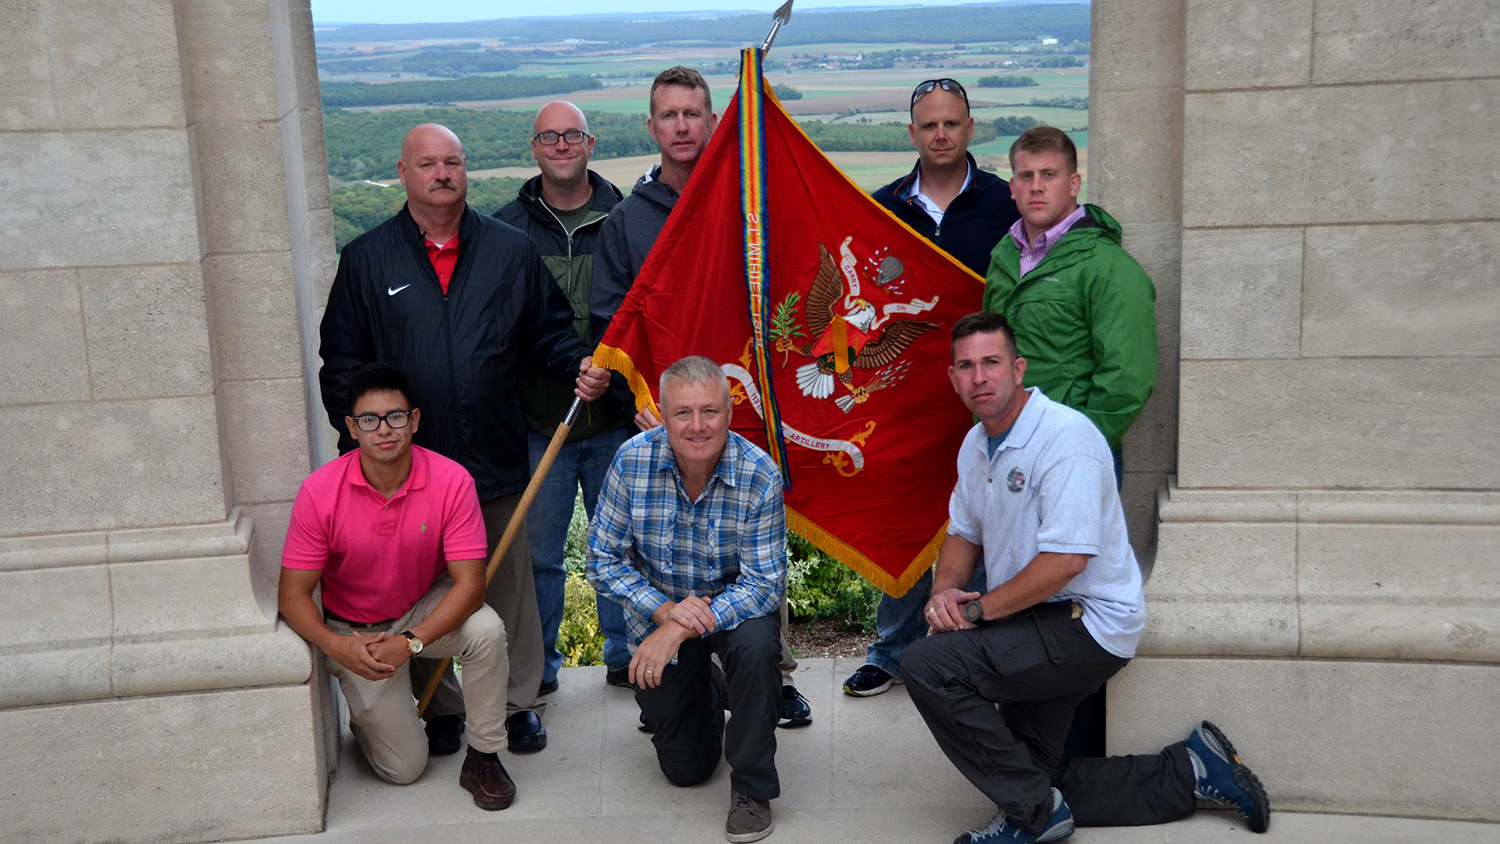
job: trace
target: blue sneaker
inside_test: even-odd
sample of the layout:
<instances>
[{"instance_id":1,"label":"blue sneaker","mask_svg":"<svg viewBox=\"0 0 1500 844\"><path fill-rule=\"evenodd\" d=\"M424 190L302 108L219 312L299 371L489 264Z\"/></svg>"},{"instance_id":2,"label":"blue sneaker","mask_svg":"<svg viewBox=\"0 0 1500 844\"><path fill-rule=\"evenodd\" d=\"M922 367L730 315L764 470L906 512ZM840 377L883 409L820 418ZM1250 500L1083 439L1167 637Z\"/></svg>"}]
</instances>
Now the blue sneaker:
<instances>
[{"instance_id":1,"label":"blue sneaker","mask_svg":"<svg viewBox=\"0 0 1500 844\"><path fill-rule=\"evenodd\" d=\"M1043 831L1039 833L1030 833L1009 824L1003 812L997 814L983 827L967 832L955 839L954 844L1026 844L1064 840L1073 834L1075 825L1071 811L1059 790L1052 787L1052 812Z\"/></svg>"},{"instance_id":2,"label":"blue sneaker","mask_svg":"<svg viewBox=\"0 0 1500 844\"><path fill-rule=\"evenodd\" d=\"M1196 778L1195 797L1234 806L1246 819L1250 830L1257 833L1265 833L1269 825L1269 800L1261 783L1251 770L1241 762L1232 743L1213 723L1205 720L1188 735L1186 742Z\"/></svg>"}]
</instances>

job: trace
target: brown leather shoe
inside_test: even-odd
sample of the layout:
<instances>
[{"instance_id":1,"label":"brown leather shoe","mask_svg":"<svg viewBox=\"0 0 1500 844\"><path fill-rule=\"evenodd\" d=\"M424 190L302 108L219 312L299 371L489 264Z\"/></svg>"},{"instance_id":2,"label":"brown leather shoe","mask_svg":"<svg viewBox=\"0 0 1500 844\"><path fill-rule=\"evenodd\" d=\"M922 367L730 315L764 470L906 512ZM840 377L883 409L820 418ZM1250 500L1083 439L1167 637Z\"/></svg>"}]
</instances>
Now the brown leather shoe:
<instances>
[{"instance_id":1,"label":"brown leather shoe","mask_svg":"<svg viewBox=\"0 0 1500 844\"><path fill-rule=\"evenodd\" d=\"M485 810L502 810L508 808L515 798L516 786L495 753L482 753L469 746L460 777L459 785L473 794L474 804Z\"/></svg>"}]
</instances>

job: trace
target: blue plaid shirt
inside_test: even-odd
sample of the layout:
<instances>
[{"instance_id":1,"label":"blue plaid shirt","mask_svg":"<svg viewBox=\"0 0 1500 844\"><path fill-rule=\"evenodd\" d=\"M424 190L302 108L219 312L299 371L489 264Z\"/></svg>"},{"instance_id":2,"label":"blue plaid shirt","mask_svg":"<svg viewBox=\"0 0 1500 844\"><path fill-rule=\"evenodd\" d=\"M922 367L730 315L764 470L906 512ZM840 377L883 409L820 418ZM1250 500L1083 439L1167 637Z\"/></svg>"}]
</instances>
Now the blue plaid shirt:
<instances>
[{"instance_id":1,"label":"blue plaid shirt","mask_svg":"<svg viewBox=\"0 0 1500 844\"><path fill-rule=\"evenodd\" d=\"M717 630L733 629L744 620L777 613L786 580L785 515L780 474L771 458L740 435L730 432L715 473L696 502L688 498L664 428L658 427L632 438L619 449L605 479L589 535L587 577L597 590L615 598L624 606L631 652L655 627L650 615L668 600L679 601L691 595L710 597Z\"/></svg>"}]
</instances>

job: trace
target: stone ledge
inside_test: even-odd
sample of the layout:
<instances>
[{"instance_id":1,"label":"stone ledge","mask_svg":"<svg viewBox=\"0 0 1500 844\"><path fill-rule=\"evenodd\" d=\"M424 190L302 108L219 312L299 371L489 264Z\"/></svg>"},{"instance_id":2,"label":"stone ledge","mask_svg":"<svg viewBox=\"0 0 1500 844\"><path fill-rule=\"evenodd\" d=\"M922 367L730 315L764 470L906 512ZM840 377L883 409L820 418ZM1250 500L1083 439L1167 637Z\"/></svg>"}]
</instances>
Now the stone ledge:
<instances>
[{"instance_id":1,"label":"stone ledge","mask_svg":"<svg viewBox=\"0 0 1500 844\"><path fill-rule=\"evenodd\" d=\"M1180 489L1172 477L1158 493L1160 522L1157 561L1147 589L1148 619L1139 652L1155 656L1275 656L1332 659L1414 660L1500 664L1500 570L1493 564L1500 549L1500 492Z\"/></svg>"},{"instance_id":2,"label":"stone ledge","mask_svg":"<svg viewBox=\"0 0 1500 844\"><path fill-rule=\"evenodd\" d=\"M49 649L0 656L0 710L55 704L185 693L304 684L311 675L312 660L308 645L291 630L280 625L272 632L165 639L130 643L114 642L81 647Z\"/></svg>"},{"instance_id":3,"label":"stone ledge","mask_svg":"<svg viewBox=\"0 0 1500 844\"><path fill-rule=\"evenodd\" d=\"M1320 489L1272 490L1217 488L1180 488L1174 475L1158 493L1159 514L1162 522L1249 522L1292 521L1305 522L1440 525L1500 525L1500 492L1394 491L1353 491Z\"/></svg>"},{"instance_id":4,"label":"stone ledge","mask_svg":"<svg viewBox=\"0 0 1500 844\"><path fill-rule=\"evenodd\" d=\"M236 506L224 522L176 527L141 528L0 538L0 571L11 571L128 562L236 555L248 553L253 522Z\"/></svg>"}]
</instances>

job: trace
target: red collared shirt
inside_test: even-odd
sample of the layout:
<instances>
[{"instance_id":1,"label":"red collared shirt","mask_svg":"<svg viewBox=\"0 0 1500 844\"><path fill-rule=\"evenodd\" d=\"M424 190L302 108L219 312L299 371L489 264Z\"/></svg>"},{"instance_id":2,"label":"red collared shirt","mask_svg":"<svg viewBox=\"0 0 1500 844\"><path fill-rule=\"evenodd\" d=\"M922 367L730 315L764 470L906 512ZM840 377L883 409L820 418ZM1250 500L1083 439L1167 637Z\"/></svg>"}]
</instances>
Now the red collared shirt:
<instances>
[{"instance_id":1,"label":"red collared shirt","mask_svg":"<svg viewBox=\"0 0 1500 844\"><path fill-rule=\"evenodd\" d=\"M424 243L429 259L438 278L444 295L448 293L449 284L456 265L458 255L459 237L455 234L448 242L440 246L424 236Z\"/></svg>"}]
</instances>

